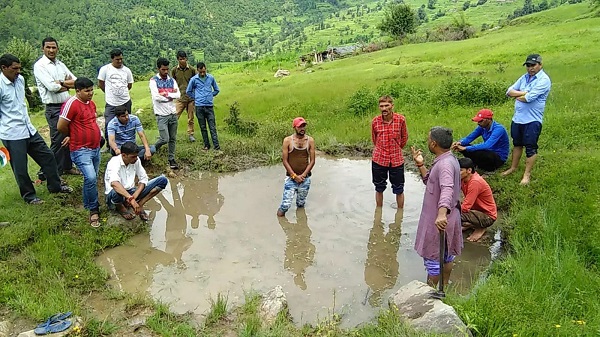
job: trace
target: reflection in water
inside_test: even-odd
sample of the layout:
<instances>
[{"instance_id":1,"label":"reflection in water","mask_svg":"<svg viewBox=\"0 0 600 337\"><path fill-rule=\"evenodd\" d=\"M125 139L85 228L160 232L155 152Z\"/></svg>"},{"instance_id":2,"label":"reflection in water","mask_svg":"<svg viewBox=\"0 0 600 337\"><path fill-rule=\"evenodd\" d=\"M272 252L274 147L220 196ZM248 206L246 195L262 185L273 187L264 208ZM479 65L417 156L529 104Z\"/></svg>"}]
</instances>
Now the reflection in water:
<instances>
[{"instance_id":1,"label":"reflection in water","mask_svg":"<svg viewBox=\"0 0 600 337\"><path fill-rule=\"evenodd\" d=\"M186 182L186 186L183 198L183 204L186 210L186 213L192 217L191 226L194 230L199 227L200 219L201 214L208 216L207 225L209 229L216 229L215 215L219 212L224 203L224 198L219 191L218 176L213 173L203 173L201 179L197 181L190 181Z\"/></svg>"},{"instance_id":2,"label":"reflection in water","mask_svg":"<svg viewBox=\"0 0 600 337\"><path fill-rule=\"evenodd\" d=\"M187 223L185 217L182 217L182 214L186 214L178 189L179 184L177 184L173 181L170 182L172 204L168 202L162 192L156 196L166 213L165 236L166 241L165 252L171 255L177 262L181 262L182 254L192 245L192 238L186 235L187 231Z\"/></svg>"},{"instance_id":3,"label":"reflection in water","mask_svg":"<svg viewBox=\"0 0 600 337\"><path fill-rule=\"evenodd\" d=\"M294 273L294 282L301 290L306 290L307 286L305 280L305 269L313 264L315 252L315 246L311 242L311 236L312 232L307 223L307 216L304 208L297 208L296 213L297 223L295 224L289 222L287 218L283 217L278 217L279 223L286 235L286 241L284 267Z\"/></svg>"},{"instance_id":4,"label":"reflection in water","mask_svg":"<svg viewBox=\"0 0 600 337\"><path fill-rule=\"evenodd\" d=\"M365 281L372 292L368 299L371 306L379 306L381 303L381 296L384 291L392 288L396 283L399 273L399 266L397 258L397 253L400 245L401 227L403 215L403 208L396 211L394 222L390 223L387 235L385 232L385 226L382 220L382 207L377 207L374 214L373 226L370 231L369 238L367 256L365 263Z\"/></svg>"}]
</instances>

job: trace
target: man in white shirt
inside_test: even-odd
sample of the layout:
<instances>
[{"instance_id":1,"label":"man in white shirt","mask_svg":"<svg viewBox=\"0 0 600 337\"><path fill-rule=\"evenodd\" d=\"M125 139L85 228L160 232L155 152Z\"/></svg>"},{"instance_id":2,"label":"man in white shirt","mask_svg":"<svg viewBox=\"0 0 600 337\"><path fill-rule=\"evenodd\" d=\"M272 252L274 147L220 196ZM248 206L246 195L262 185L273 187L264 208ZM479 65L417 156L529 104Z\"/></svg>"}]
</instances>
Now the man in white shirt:
<instances>
[{"instance_id":1,"label":"man in white shirt","mask_svg":"<svg viewBox=\"0 0 600 337\"><path fill-rule=\"evenodd\" d=\"M47 145L32 124L29 117L25 97L25 83L23 78L20 74L21 64L18 58L10 54L5 54L0 57L0 139L8 151L10 158L10 162L21 196L25 202L35 205L42 204L43 200L37 197L36 192L28 172L28 154L44 170L47 180L47 187L50 193L70 193L74 190L67 186L62 186L54 157Z\"/></svg>"},{"instance_id":2,"label":"man in white shirt","mask_svg":"<svg viewBox=\"0 0 600 337\"><path fill-rule=\"evenodd\" d=\"M43 55L34 65L33 69L36 82L41 99L45 106L45 115L49 126L51 142L50 148L54 154L58 168L59 174L80 174L77 170L73 168L69 149L66 145L68 144L68 136L64 135L57 130L57 125L59 118L62 104L70 98L69 89L73 89L76 78L63 62L56 58L59 50L58 43L53 37L46 37L42 42ZM42 170L37 174L41 180L45 180Z\"/></svg>"},{"instance_id":3,"label":"man in white shirt","mask_svg":"<svg viewBox=\"0 0 600 337\"><path fill-rule=\"evenodd\" d=\"M158 58L157 63L158 73L150 79L149 86L152 98L154 113L156 116L159 133L159 137L155 145L157 151L164 145L168 143L168 159L170 168L174 170L178 170L178 166L175 160L175 152L178 121L174 99L180 98L180 93L177 83L173 78L169 76L169 61L164 58Z\"/></svg>"},{"instance_id":4,"label":"man in white shirt","mask_svg":"<svg viewBox=\"0 0 600 337\"><path fill-rule=\"evenodd\" d=\"M130 220L134 218L137 213L143 221L148 221L148 217L143 208L144 204L163 190L169 182L164 174L149 181L146 172L141 163L138 157L138 148L136 144L132 142L126 142L120 148L121 154L111 158L107 165L105 173L105 188L106 202L109 209L116 209L124 219ZM135 178L137 177L138 181L136 186Z\"/></svg>"},{"instance_id":5,"label":"man in white shirt","mask_svg":"<svg viewBox=\"0 0 600 337\"><path fill-rule=\"evenodd\" d=\"M106 102L104 115L105 119L105 131L104 138L108 139L107 127L109 123L115 116L114 109L118 106L125 106L128 111L132 111L132 104L129 92L134 81L131 70L123 64L123 52L119 49L114 49L110 51L111 63L107 64L100 68L98 76L98 86L105 94L105 102Z\"/></svg>"}]
</instances>

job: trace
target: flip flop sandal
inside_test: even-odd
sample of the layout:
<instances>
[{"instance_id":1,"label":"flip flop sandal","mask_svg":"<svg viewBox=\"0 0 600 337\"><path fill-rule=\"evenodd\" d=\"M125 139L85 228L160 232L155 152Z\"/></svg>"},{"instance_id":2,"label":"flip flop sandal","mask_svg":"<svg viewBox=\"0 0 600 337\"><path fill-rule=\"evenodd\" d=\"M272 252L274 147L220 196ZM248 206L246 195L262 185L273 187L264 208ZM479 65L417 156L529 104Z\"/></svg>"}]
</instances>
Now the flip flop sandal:
<instances>
[{"instance_id":1,"label":"flip flop sandal","mask_svg":"<svg viewBox=\"0 0 600 337\"><path fill-rule=\"evenodd\" d=\"M98 213L93 213L95 214L90 214L90 218L89 219L91 227L96 228L100 227L100 218ZM96 219L92 219L92 218L94 215L98 217Z\"/></svg>"},{"instance_id":2,"label":"flip flop sandal","mask_svg":"<svg viewBox=\"0 0 600 337\"><path fill-rule=\"evenodd\" d=\"M149 219L148 214L144 211L142 211L139 215L140 219L143 221L148 221Z\"/></svg>"},{"instance_id":3,"label":"flip flop sandal","mask_svg":"<svg viewBox=\"0 0 600 337\"><path fill-rule=\"evenodd\" d=\"M73 323L69 320L63 320L49 324L48 322L44 323L42 327L39 327L33 330L36 335L45 335L64 331L68 329L72 324Z\"/></svg>"},{"instance_id":4,"label":"flip flop sandal","mask_svg":"<svg viewBox=\"0 0 600 337\"><path fill-rule=\"evenodd\" d=\"M62 313L58 313L48 318L45 322L38 325L37 328L40 328L46 325L58 322L59 321L64 320L72 315L72 312L70 311L68 312Z\"/></svg>"}]
</instances>

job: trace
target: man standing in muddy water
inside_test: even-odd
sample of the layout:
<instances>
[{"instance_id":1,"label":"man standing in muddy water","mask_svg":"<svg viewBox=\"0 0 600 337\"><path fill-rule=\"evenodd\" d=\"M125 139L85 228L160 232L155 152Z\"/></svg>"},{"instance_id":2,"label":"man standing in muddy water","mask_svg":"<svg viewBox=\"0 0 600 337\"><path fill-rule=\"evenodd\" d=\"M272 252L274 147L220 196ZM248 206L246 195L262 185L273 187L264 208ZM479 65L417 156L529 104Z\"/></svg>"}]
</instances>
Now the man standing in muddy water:
<instances>
[{"instance_id":1,"label":"man standing in muddy water","mask_svg":"<svg viewBox=\"0 0 600 337\"><path fill-rule=\"evenodd\" d=\"M450 150L453 142L452 135L452 130L442 127L434 127L430 130L427 142L429 151L434 154L435 158L429 170L424 166L422 151L411 147L412 155L423 181L426 185L426 191L423 201L421 213L418 225L415 243L415 250L424 260L424 264L428 275L427 283L434 288L439 282L440 274L440 236L444 230L446 241L444 255L443 278L445 284L447 284L451 273L455 256L461 253L463 244L460 215L459 200L461 189L461 180L459 163Z\"/></svg>"},{"instance_id":2,"label":"man standing in muddy water","mask_svg":"<svg viewBox=\"0 0 600 337\"><path fill-rule=\"evenodd\" d=\"M383 203L383 193L387 186L388 176L392 186L393 192L396 196L397 209L404 208L404 159L402 154L402 150L405 146L408 139L405 116L394 112L393 99L389 96L382 96L379 100L379 108L381 115L376 116L372 122L372 139L374 146L372 157L372 179L376 191L375 198L377 207L382 207Z\"/></svg>"},{"instance_id":3,"label":"man standing in muddy water","mask_svg":"<svg viewBox=\"0 0 600 337\"><path fill-rule=\"evenodd\" d=\"M283 164L286 170L286 176L282 201L277 213L278 216L283 217L290 207L294 196L296 193L296 205L300 208L304 207L309 190L311 181L311 171L315 164L315 148L314 139L306 134L305 128L307 124L304 118L298 117L293 120L292 125L295 131L293 135L286 137L283 142L282 149L282 158Z\"/></svg>"}]
</instances>

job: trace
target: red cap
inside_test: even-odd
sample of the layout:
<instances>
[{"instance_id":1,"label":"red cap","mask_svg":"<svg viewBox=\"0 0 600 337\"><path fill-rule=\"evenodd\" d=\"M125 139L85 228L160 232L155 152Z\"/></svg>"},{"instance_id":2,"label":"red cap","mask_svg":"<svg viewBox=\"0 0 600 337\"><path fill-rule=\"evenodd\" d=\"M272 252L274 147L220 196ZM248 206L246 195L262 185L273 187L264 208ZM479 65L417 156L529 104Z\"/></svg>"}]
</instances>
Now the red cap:
<instances>
[{"instance_id":1,"label":"red cap","mask_svg":"<svg viewBox=\"0 0 600 337\"><path fill-rule=\"evenodd\" d=\"M304 118L302 117L296 117L293 121L292 125L294 128L299 127L303 124L307 124Z\"/></svg>"},{"instance_id":2,"label":"red cap","mask_svg":"<svg viewBox=\"0 0 600 337\"><path fill-rule=\"evenodd\" d=\"M484 119L492 119L493 117L493 112L489 109L481 109L477 114L476 116L472 118L472 121L477 122L479 122Z\"/></svg>"}]
</instances>

